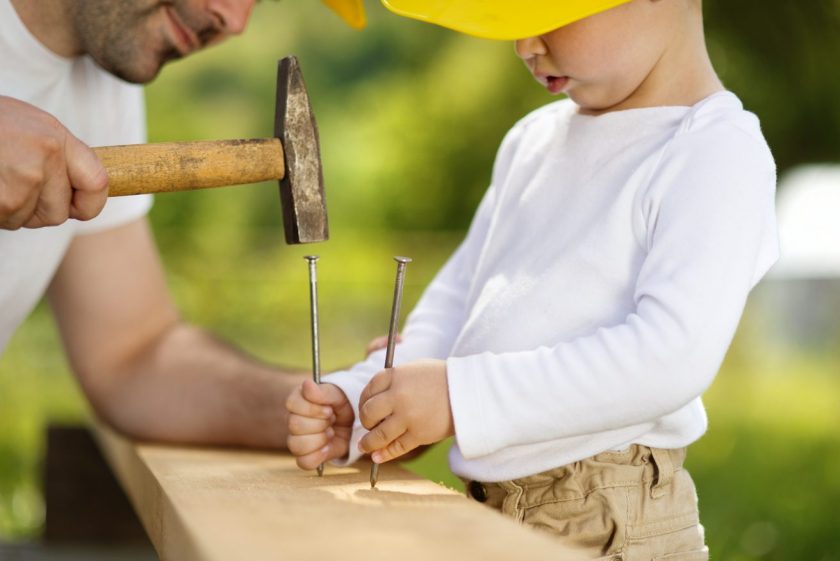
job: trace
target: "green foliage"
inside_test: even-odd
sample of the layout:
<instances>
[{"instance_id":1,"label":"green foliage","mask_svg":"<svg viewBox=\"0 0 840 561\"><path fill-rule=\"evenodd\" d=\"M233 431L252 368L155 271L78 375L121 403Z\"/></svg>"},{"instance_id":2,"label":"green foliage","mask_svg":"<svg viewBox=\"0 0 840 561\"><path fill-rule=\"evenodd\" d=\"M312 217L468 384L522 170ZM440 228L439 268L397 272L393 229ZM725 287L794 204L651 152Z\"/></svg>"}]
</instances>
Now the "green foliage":
<instances>
[{"instance_id":1,"label":"green foliage","mask_svg":"<svg viewBox=\"0 0 840 561\"><path fill-rule=\"evenodd\" d=\"M495 151L506 130L530 110L550 100L521 67L508 44L479 41L386 14L376 3L369 3L370 25L363 33L347 29L318 2L290 1L258 4L251 29L240 38L171 66L148 89L149 132L152 141L268 136L272 133L276 60L291 52L299 56L320 126L332 241L315 247L284 246L276 183L158 196L152 218L172 290L184 315L269 362L305 368L309 363L307 280L304 253L319 252L323 363L327 370L358 360L368 339L386 332L394 265L390 256L403 253L416 259L407 272L406 311L458 242L488 182ZM840 560L840 540L836 533L840 495L839 358L795 354L768 362L747 321L706 399L711 431L690 450L688 465L698 484L702 514L714 559L733 561L808 559L818 561ZM706 0L710 50L723 79L759 117L782 170L800 162L835 159L840 141L840 120L837 23L840 9L836 0L814 0L804 3ZM35 536L44 516L37 481L44 426L47 421L84 419L88 410L66 367L47 309L41 306L14 338L0 362L0 537L7 539ZM457 488L460 484L446 469L444 445L410 465L432 479Z\"/></svg>"},{"instance_id":2,"label":"green foliage","mask_svg":"<svg viewBox=\"0 0 840 561\"><path fill-rule=\"evenodd\" d=\"M840 27L840 5L834 0L809 0L805 3L756 0L706 0L705 6L709 48L718 71L727 87L741 96L745 106L759 116L780 170L784 171L797 164L821 161L836 161L840 144L840 105L836 102L840 89L840 74L835 69L840 53L838 34Z\"/></svg>"}]
</instances>

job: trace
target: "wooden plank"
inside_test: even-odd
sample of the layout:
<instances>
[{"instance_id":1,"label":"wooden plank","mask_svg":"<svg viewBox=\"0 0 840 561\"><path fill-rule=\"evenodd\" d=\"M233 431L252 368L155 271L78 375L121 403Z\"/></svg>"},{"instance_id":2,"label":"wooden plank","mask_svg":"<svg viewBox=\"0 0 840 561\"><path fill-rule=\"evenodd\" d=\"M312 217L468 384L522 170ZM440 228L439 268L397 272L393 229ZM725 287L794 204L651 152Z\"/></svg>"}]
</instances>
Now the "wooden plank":
<instances>
[{"instance_id":1,"label":"wooden plank","mask_svg":"<svg viewBox=\"0 0 840 561\"><path fill-rule=\"evenodd\" d=\"M553 538L521 525L455 492L405 471L393 462L382 466L377 490L370 490L367 463L345 468L327 466L324 478L297 468L292 457L282 453L244 450L193 448L134 443L101 426L95 429L102 449L138 513L162 561L296 560L434 561L476 559L487 560L571 560Z\"/></svg>"}]
</instances>

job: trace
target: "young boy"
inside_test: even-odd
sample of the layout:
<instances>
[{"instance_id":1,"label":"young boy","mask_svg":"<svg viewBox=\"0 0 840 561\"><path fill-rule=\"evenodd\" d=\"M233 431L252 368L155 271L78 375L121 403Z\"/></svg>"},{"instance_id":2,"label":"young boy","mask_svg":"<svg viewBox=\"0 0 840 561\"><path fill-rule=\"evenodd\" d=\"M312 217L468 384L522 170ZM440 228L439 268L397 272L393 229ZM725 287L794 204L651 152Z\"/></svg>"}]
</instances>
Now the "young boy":
<instances>
[{"instance_id":1,"label":"young boy","mask_svg":"<svg viewBox=\"0 0 840 561\"><path fill-rule=\"evenodd\" d=\"M433 281L410 316L392 369L382 370L382 352L317 386L308 381L289 398L289 446L302 468L311 469L321 462L371 453L374 462L386 462L420 446L456 435L449 459L452 471L467 481L469 495L525 523L554 532L567 543L611 559L708 559L692 479L682 467L686 447L705 433L707 422L700 396L712 382L738 323L748 293L778 257L774 210L775 166L757 121L718 80L705 49L700 0L533 0L531 9L508 0L384 0L394 11L484 37L516 40L516 53L547 91L569 97L533 112L514 126L499 149L490 187L462 244Z\"/></svg>"}]
</instances>

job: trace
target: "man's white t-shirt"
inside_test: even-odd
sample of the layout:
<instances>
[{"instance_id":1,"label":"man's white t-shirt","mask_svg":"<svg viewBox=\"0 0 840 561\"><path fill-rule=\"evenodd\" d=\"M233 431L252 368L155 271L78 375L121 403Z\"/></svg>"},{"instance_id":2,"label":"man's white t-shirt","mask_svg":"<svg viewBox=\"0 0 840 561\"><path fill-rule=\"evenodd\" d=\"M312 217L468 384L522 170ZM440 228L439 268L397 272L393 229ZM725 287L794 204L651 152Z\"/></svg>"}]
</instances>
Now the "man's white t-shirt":
<instances>
[{"instance_id":1,"label":"man's white t-shirt","mask_svg":"<svg viewBox=\"0 0 840 561\"><path fill-rule=\"evenodd\" d=\"M491 184L464 242L437 276L410 315L394 360L396 365L424 358L445 359L456 441L450 452L451 469L461 477L483 481L501 481L525 477L635 443L662 448L683 448L703 435L708 423L700 397L715 376L737 327L748 293L779 256L774 207L775 165L757 120L731 92L719 92L691 107L654 107L612 112L597 117L579 114L569 99L545 106L520 121L507 136L497 155ZM383 365L383 351L350 369L324 378L342 388L357 412L360 390ZM357 421L348 459L358 458L356 442L365 431Z\"/></svg>"},{"instance_id":2,"label":"man's white t-shirt","mask_svg":"<svg viewBox=\"0 0 840 561\"><path fill-rule=\"evenodd\" d=\"M144 101L142 87L124 82L105 72L88 57L66 59L50 51L30 33L18 16L10 0L0 0L0 94L27 102L53 115L81 140L91 146L142 143L146 138ZM53 276L74 236L95 232L121 225L144 216L153 202L150 196L111 198L100 215L89 222L70 220L61 226L13 231L0 230L0 353L16 329L40 299ZM13 142L15 139L1 138L0 142Z\"/></svg>"}]
</instances>

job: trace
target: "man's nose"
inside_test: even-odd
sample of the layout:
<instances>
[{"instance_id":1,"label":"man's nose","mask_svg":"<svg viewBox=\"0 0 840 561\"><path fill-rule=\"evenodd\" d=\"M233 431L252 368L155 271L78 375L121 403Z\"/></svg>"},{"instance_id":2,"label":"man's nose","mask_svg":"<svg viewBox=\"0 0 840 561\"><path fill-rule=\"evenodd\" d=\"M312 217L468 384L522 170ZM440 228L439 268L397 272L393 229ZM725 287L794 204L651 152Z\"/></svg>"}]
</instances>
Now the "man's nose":
<instances>
[{"instance_id":1,"label":"man's nose","mask_svg":"<svg viewBox=\"0 0 840 561\"><path fill-rule=\"evenodd\" d=\"M545 44L540 36L523 39L515 40L515 52L521 59L526 60L538 55L545 55L547 51Z\"/></svg>"},{"instance_id":2,"label":"man's nose","mask_svg":"<svg viewBox=\"0 0 840 561\"><path fill-rule=\"evenodd\" d=\"M241 33L245 30L256 0L208 0L207 8L221 23L221 35L235 35Z\"/></svg>"}]
</instances>

